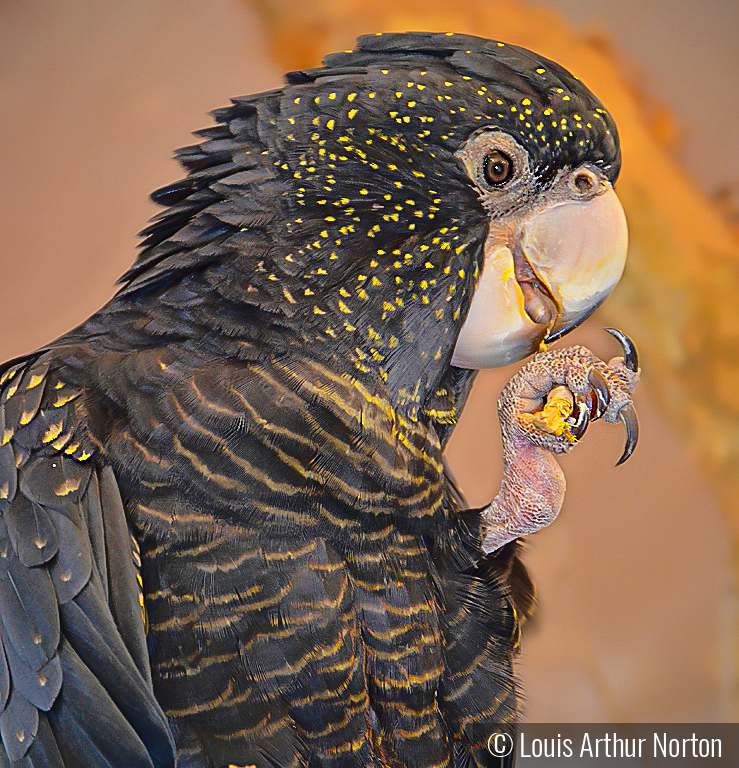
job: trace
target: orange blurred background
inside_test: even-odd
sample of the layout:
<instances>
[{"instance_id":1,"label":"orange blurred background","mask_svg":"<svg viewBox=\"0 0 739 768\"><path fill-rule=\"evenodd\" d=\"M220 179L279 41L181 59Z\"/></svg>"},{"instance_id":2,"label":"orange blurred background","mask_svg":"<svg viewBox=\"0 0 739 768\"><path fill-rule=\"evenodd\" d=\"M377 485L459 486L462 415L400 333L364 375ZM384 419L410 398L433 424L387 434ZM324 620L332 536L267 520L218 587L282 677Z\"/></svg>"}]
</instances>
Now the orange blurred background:
<instances>
[{"instance_id":1,"label":"orange blurred background","mask_svg":"<svg viewBox=\"0 0 739 768\"><path fill-rule=\"evenodd\" d=\"M598 423L564 464L569 490L560 520L529 540L527 559L539 587L540 610L526 634L519 669L526 693L526 719L536 722L737 721L739 494L738 325L733 314L739 282L739 241L732 207L736 202L738 106L735 41L739 26L736 2L539 0L526 4L509 0L393 0L317 0L298 4L282 0L129 0L120 4L86 0L6 0L0 4L0 220L3 299L0 305L0 356L3 360L33 349L76 325L112 296L113 283L135 258L136 233L155 211L147 192L180 176L170 151L191 142L190 131L210 124L206 113L236 95L278 87L285 69L316 65L322 53L348 48L358 33L410 29L468 32L528 46L570 68L594 90L614 114L622 135L624 168L619 187L633 234L630 261L623 283L597 315L567 339L588 345L607 360L616 350L601 328L613 324L630 334L640 348L645 377L636 397L643 430L636 454L624 467L613 468L624 441L621 429ZM496 398L514 368L481 373L448 451L451 464L471 504L488 503L500 482L500 438L495 411Z\"/></svg>"}]
</instances>

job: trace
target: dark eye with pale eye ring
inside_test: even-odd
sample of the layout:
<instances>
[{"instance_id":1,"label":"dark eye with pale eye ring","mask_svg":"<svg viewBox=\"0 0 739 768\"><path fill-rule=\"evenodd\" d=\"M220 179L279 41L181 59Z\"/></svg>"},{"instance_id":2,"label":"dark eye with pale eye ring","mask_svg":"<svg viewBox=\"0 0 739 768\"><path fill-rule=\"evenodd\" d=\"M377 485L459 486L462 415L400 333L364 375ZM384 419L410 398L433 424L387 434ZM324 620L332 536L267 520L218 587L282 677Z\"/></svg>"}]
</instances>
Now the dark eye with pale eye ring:
<instances>
[{"instance_id":1,"label":"dark eye with pale eye ring","mask_svg":"<svg viewBox=\"0 0 739 768\"><path fill-rule=\"evenodd\" d=\"M509 181L513 174L514 169L512 159L506 154L498 150L493 150L485 156L483 163L483 174L486 182L491 186L499 186Z\"/></svg>"}]
</instances>

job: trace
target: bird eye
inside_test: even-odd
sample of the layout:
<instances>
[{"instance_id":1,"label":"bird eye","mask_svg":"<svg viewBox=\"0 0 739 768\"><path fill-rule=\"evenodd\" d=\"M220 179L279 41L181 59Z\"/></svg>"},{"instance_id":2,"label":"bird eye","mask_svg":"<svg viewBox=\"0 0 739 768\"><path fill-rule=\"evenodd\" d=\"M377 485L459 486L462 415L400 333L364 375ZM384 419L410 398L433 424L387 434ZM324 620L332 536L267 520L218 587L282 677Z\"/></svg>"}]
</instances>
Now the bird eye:
<instances>
[{"instance_id":1,"label":"bird eye","mask_svg":"<svg viewBox=\"0 0 739 768\"><path fill-rule=\"evenodd\" d=\"M506 154L498 150L495 150L486 155L483 165L483 171L484 177L487 183L492 186L499 186L509 181L514 172L513 163L510 157Z\"/></svg>"}]
</instances>

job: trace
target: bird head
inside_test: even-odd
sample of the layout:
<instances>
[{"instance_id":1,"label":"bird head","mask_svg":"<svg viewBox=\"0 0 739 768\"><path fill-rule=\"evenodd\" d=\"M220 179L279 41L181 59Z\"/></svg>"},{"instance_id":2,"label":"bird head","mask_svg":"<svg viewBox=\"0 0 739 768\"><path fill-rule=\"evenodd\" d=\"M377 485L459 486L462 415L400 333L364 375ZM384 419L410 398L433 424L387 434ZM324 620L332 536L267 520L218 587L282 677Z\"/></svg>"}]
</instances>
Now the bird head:
<instances>
[{"instance_id":1,"label":"bird head","mask_svg":"<svg viewBox=\"0 0 739 768\"><path fill-rule=\"evenodd\" d=\"M460 34L374 34L359 39L356 50L328 56L320 68L291 73L280 90L238 101L215 114L221 125L183 161L193 172L189 180L160 191L160 202L177 203L167 222L191 205L173 228L151 228L142 258L127 276L129 293L173 261L172 232L183 241L183 221L195 234L215 287L225 286L271 316L289 317L301 345L327 344L354 374L377 369L399 401L418 402L441 381L450 367L476 369L502 365L519 360L578 325L602 303L623 274L627 243L626 218L613 188L621 163L616 124L598 100L580 81L557 64L523 48ZM228 275L211 266L230 262Z\"/></svg>"}]
</instances>

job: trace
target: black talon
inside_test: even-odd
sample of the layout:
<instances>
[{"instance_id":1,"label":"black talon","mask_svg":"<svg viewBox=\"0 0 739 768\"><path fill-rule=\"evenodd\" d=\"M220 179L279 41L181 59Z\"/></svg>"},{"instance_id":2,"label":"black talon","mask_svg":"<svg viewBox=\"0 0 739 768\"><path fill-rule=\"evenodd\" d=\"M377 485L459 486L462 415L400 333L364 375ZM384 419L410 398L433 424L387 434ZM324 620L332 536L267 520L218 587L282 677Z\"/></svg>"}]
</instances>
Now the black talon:
<instances>
[{"instance_id":1,"label":"black talon","mask_svg":"<svg viewBox=\"0 0 739 768\"><path fill-rule=\"evenodd\" d=\"M573 437L579 441L583 436L588 426L590 419L590 408L585 398L579 396L576 400L575 405L577 410L575 418L569 430Z\"/></svg>"},{"instance_id":2,"label":"black talon","mask_svg":"<svg viewBox=\"0 0 739 768\"><path fill-rule=\"evenodd\" d=\"M601 417L606 410L610 399L610 395L607 381L601 372L593 367L588 374L588 379L597 400L597 408L593 416L594 420Z\"/></svg>"},{"instance_id":3,"label":"black talon","mask_svg":"<svg viewBox=\"0 0 739 768\"><path fill-rule=\"evenodd\" d=\"M592 389L585 397L587 404L589 408L589 414L592 419L597 419L598 415L599 407L599 402L597 398Z\"/></svg>"},{"instance_id":4,"label":"black talon","mask_svg":"<svg viewBox=\"0 0 739 768\"><path fill-rule=\"evenodd\" d=\"M588 404L590 413L590 419L594 421L600 418L606 410L607 405L602 399L602 395L592 388L591 391L585 396L587 404Z\"/></svg>"},{"instance_id":5,"label":"black talon","mask_svg":"<svg viewBox=\"0 0 739 768\"><path fill-rule=\"evenodd\" d=\"M626 442L623 453L616 465L618 466L625 462L632 454L637 444L639 433L639 425L637 415L633 405L627 403L619 412L618 416L625 426L627 435Z\"/></svg>"},{"instance_id":6,"label":"black talon","mask_svg":"<svg viewBox=\"0 0 739 768\"><path fill-rule=\"evenodd\" d=\"M634 344L628 336L618 329L610 328L604 330L614 337L622 346L624 354L624 363L627 368L636 373L639 367L638 353Z\"/></svg>"}]
</instances>

